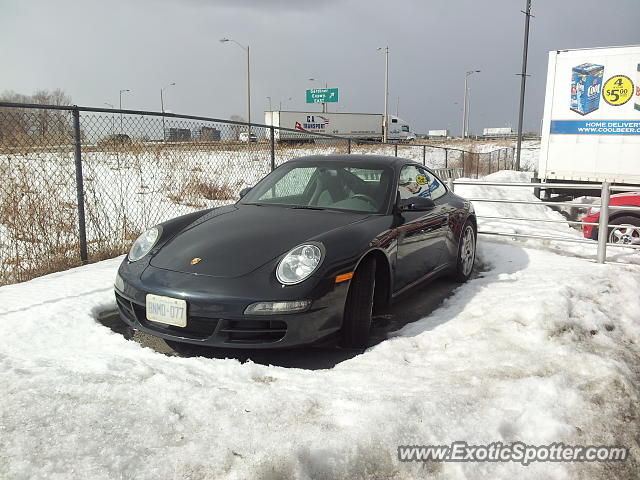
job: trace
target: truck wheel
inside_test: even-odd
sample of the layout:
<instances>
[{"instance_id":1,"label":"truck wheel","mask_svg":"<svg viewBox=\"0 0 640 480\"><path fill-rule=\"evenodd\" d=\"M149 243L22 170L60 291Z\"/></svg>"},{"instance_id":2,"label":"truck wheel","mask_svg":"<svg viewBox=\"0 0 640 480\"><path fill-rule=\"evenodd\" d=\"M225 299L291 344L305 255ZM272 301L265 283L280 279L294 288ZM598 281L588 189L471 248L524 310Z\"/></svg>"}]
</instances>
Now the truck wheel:
<instances>
[{"instance_id":1,"label":"truck wheel","mask_svg":"<svg viewBox=\"0 0 640 480\"><path fill-rule=\"evenodd\" d=\"M467 221L464 225L459 243L456 267L452 277L456 281L462 283L467 281L471 275L475 261L476 249L476 234L471 222L467 220Z\"/></svg>"},{"instance_id":2,"label":"truck wheel","mask_svg":"<svg viewBox=\"0 0 640 480\"><path fill-rule=\"evenodd\" d=\"M342 346L349 348L365 348L368 343L372 312L374 291L375 287L375 276L376 264L374 258L370 257L362 261L357 269L349 287L343 319L342 334Z\"/></svg>"},{"instance_id":3,"label":"truck wheel","mask_svg":"<svg viewBox=\"0 0 640 480\"><path fill-rule=\"evenodd\" d=\"M640 219L636 217L628 216L619 217L611 221L610 224L616 226L609 229L608 243L624 244L633 244L640 245Z\"/></svg>"}]
</instances>

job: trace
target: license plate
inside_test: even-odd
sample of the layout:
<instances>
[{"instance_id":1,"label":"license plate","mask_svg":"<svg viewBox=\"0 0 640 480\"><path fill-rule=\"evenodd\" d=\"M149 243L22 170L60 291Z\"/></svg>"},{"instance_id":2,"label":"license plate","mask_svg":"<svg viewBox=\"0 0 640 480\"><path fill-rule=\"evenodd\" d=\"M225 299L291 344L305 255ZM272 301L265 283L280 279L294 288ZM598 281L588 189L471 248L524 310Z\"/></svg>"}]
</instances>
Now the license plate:
<instances>
[{"instance_id":1,"label":"license plate","mask_svg":"<svg viewBox=\"0 0 640 480\"><path fill-rule=\"evenodd\" d=\"M184 300L150 294L146 295L146 318L151 321L179 327L186 327L187 321L187 308L186 301Z\"/></svg>"}]
</instances>

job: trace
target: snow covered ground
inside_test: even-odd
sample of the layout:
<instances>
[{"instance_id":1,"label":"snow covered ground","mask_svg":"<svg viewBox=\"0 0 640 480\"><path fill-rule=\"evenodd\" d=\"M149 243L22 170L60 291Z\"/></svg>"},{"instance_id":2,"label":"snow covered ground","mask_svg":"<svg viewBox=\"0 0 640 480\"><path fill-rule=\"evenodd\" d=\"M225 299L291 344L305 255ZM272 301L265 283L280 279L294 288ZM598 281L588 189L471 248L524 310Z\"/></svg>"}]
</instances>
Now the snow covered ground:
<instances>
[{"instance_id":1,"label":"snow covered ground","mask_svg":"<svg viewBox=\"0 0 640 480\"><path fill-rule=\"evenodd\" d=\"M600 265L587 258L556 254L552 245L480 237L478 259L483 271L478 277L461 286L433 314L398 331L390 339L331 369L315 371L243 363L230 359L181 358L162 355L112 332L95 320L98 312L115 307L111 286L120 258L0 288L0 379L0 478L107 479L399 478L471 479L633 479L640 468L640 346L640 266L613 264ZM535 463L526 467L516 463L402 463L397 460L397 445L443 445L459 440L472 444L521 441L530 444L623 445L630 448L631 458L621 463ZM540 205L539 215L555 215Z\"/></svg>"}]
</instances>

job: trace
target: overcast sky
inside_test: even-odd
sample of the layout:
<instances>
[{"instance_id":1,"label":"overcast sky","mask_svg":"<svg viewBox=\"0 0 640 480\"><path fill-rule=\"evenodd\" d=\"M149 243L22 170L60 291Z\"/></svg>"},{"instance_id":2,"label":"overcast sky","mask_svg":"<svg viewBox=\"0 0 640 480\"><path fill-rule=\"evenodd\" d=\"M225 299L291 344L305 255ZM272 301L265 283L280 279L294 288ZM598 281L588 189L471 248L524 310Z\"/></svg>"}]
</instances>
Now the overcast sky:
<instances>
[{"instance_id":1,"label":"overcast sky","mask_svg":"<svg viewBox=\"0 0 640 480\"><path fill-rule=\"evenodd\" d=\"M103 106L105 101L117 105L120 88L132 91L123 95L123 108L160 110L160 88L175 81L165 92L165 108L173 112L224 118L245 113L246 56L237 45L217 41L226 36L251 47L252 120L262 124L270 95L274 107L289 110L319 110L319 105L305 105L305 89L322 86L339 87L340 103L330 105L330 111L382 113L384 97L384 57L375 47L390 46L390 113L395 113L399 96L399 115L410 123L415 132L448 127L456 134L460 133L465 70L482 70L471 78L471 130L477 132L484 127L517 126L523 32L525 0L125 0L0 0L0 89L30 94L36 90L62 88L80 105ZM549 50L640 43L640 0L618 0L609 3L598 0L533 0L530 42L525 129L540 131ZM311 76L322 83L309 82Z\"/></svg>"}]
</instances>

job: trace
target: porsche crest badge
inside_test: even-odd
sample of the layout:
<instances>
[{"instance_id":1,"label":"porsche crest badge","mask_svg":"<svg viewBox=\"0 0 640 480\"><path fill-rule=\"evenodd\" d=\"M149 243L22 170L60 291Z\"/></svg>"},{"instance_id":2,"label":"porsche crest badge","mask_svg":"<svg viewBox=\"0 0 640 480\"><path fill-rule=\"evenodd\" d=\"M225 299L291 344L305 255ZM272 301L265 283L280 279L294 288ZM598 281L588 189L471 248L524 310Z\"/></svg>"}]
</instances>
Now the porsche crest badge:
<instances>
[{"instance_id":1,"label":"porsche crest badge","mask_svg":"<svg viewBox=\"0 0 640 480\"><path fill-rule=\"evenodd\" d=\"M190 263L192 264L190 265L194 265L200 262L202 259L198 257L196 257L192 259Z\"/></svg>"}]
</instances>

